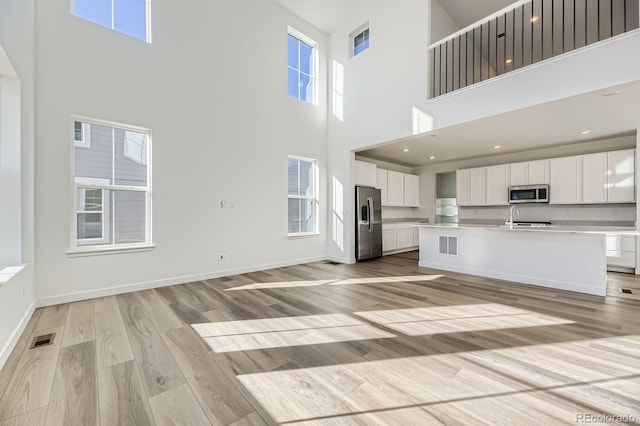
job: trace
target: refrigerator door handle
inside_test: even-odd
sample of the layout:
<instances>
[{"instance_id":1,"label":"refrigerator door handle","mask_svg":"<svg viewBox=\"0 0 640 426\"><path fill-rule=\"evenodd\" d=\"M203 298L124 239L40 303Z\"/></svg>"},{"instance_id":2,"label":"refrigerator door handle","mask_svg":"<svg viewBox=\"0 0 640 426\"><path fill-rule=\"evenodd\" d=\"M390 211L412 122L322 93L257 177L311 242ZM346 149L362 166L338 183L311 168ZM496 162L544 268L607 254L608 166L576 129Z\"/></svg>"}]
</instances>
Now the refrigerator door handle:
<instances>
[{"instance_id":1,"label":"refrigerator door handle","mask_svg":"<svg viewBox=\"0 0 640 426\"><path fill-rule=\"evenodd\" d=\"M367 201L369 212L369 232L373 233L374 215L374 202L372 197L368 197Z\"/></svg>"}]
</instances>

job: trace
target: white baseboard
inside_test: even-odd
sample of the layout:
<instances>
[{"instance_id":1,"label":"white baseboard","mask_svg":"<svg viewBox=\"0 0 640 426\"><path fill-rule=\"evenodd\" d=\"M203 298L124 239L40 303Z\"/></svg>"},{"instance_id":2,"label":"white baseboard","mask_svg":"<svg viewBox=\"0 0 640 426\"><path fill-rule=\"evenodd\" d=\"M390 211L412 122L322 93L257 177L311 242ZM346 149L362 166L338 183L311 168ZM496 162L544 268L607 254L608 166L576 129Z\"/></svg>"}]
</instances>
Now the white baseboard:
<instances>
[{"instance_id":1,"label":"white baseboard","mask_svg":"<svg viewBox=\"0 0 640 426\"><path fill-rule=\"evenodd\" d=\"M357 261L356 260L351 258L346 257L332 256L328 256L327 255L326 260L345 264L353 264Z\"/></svg>"},{"instance_id":2,"label":"white baseboard","mask_svg":"<svg viewBox=\"0 0 640 426\"><path fill-rule=\"evenodd\" d=\"M0 368L1 370L8 359L11 353L24 331L35 310L36 304L34 301L29 307L23 316L18 325L5 345L0 352Z\"/></svg>"},{"instance_id":3,"label":"white baseboard","mask_svg":"<svg viewBox=\"0 0 640 426\"><path fill-rule=\"evenodd\" d=\"M53 296L38 299L35 303L37 307L42 307L108 296L150 289L191 282L217 278L234 275L259 271L319 261L328 260L325 256L305 258L280 262L256 265L249 267L230 269L200 274L183 276L131 284L119 286Z\"/></svg>"},{"instance_id":4,"label":"white baseboard","mask_svg":"<svg viewBox=\"0 0 640 426\"><path fill-rule=\"evenodd\" d=\"M571 291L599 296L605 296L606 290L582 285L578 283L554 280L540 278L485 270L454 265L423 261L422 260L417 264L421 267L468 274L515 282L516 283L536 285L555 289Z\"/></svg>"}]
</instances>

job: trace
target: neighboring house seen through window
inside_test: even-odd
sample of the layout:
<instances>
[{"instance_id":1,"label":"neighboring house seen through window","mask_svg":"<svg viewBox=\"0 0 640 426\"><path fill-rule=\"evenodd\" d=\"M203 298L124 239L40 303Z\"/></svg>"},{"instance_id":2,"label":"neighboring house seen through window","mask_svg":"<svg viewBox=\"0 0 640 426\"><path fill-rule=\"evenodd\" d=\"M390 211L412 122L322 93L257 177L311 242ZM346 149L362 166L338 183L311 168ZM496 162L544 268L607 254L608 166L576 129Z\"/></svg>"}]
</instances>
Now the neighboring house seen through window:
<instances>
[{"instance_id":1,"label":"neighboring house seen through window","mask_svg":"<svg viewBox=\"0 0 640 426\"><path fill-rule=\"evenodd\" d=\"M72 14L78 17L144 41L150 42L149 9L149 0L72 0Z\"/></svg>"},{"instance_id":2,"label":"neighboring house seen through window","mask_svg":"<svg viewBox=\"0 0 640 426\"><path fill-rule=\"evenodd\" d=\"M111 248L150 245L150 210L151 204L149 155L150 135L148 130L133 128L94 121L89 122L77 120L74 123L81 123L81 127L74 125L74 207L72 249L90 249ZM91 145L87 147L78 144L78 129L82 129L83 141L90 137Z\"/></svg>"},{"instance_id":3,"label":"neighboring house seen through window","mask_svg":"<svg viewBox=\"0 0 640 426\"><path fill-rule=\"evenodd\" d=\"M300 33L289 27L288 40L288 95L313 104L317 104L318 91L317 50L317 43Z\"/></svg>"},{"instance_id":4,"label":"neighboring house seen through window","mask_svg":"<svg viewBox=\"0 0 640 426\"><path fill-rule=\"evenodd\" d=\"M317 216L317 163L315 160L289 156L288 161L288 236L314 234L318 233Z\"/></svg>"}]
</instances>

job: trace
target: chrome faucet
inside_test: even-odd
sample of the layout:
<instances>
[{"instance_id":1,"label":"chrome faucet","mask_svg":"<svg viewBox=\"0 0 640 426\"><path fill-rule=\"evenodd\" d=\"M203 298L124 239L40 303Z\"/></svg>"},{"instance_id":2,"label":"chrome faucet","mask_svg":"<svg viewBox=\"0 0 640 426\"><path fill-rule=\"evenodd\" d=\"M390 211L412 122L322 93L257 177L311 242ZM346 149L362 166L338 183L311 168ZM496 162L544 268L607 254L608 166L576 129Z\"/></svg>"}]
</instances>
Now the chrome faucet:
<instances>
[{"instance_id":1,"label":"chrome faucet","mask_svg":"<svg viewBox=\"0 0 640 426\"><path fill-rule=\"evenodd\" d=\"M509 225L509 229L513 229L513 216L514 208L518 217L520 214L519 210L516 205L512 205L510 209L510 215L509 220L505 222L505 225Z\"/></svg>"}]
</instances>

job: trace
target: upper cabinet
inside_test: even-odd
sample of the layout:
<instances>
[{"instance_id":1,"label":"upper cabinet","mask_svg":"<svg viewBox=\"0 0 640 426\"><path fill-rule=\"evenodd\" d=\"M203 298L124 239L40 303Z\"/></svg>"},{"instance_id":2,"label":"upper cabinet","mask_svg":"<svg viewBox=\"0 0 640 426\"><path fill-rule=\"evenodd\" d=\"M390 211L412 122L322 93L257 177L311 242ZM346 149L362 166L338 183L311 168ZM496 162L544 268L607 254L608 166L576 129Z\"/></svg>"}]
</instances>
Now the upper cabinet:
<instances>
[{"instance_id":1,"label":"upper cabinet","mask_svg":"<svg viewBox=\"0 0 640 426\"><path fill-rule=\"evenodd\" d=\"M388 181L387 179L388 189L387 198L388 206L404 206L404 173L392 171L388 171Z\"/></svg>"},{"instance_id":2,"label":"upper cabinet","mask_svg":"<svg viewBox=\"0 0 640 426\"><path fill-rule=\"evenodd\" d=\"M457 170L457 201L460 206L508 205L508 186L545 184L549 184L550 204L586 204L609 203L635 203L635 149L607 152L493 166L470 169Z\"/></svg>"},{"instance_id":3,"label":"upper cabinet","mask_svg":"<svg viewBox=\"0 0 640 426\"><path fill-rule=\"evenodd\" d=\"M523 185L548 184L550 180L550 160L539 160L537 161L523 162L510 164L510 185L512 186Z\"/></svg>"},{"instance_id":4,"label":"upper cabinet","mask_svg":"<svg viewBox=\"0 0 640 426\"><path fill-rule=\"evenodd\" d=\"M375 164L355 160L355 184L361 186L365 186L376 187L377 183L377 168Z\"/></svg>"},{"instance_id":5,"label":"upper cabinet","mask_svg":"<svg viewBox=\"0 0 640 426\"><path fill-rule=\"evenodd\" d=\"M419 176L415 175L408 174L404 174L404 205L408 207L419 207Z\"/></svg>"},{"instance_id":6,"label":"upper cabinet","mask_svg":"<svg viewBox=\"0 0 640 426\"><path fill-rule=\"evenodd\" d=\"M616 151L607 153L607 175L608 179L607 184L607 201L611 203L618 203L635 202L635 150L630 149L628 150Z\"/></svg>"},{"instance_id":7,"label":"upper cabinet","mask_svg":"<svg viewBox=\"0 0 640 426\"><path fill-rule=\"evenodd\" d=\"M457 206L471 206L470 197L470 169L460 169L456 171L456 190Z\"/></svg>"},{"instance_id":8,"label":"upper cabinet","mask_svg":"<svg viewBox=\"0 0 640 426\"><path fill-rule=\"evenodd\" d=\"M387 197L388 191L388 171L383 169L377 169L377 183L376 188L381 189L381 206L388 206L388 195Z\"/></svg>"},{"instance_id":9,"label":"upper cabinet","mask_svg":"<svg viewBox=\"0 0 640 426\"><path fill-rule=\"evenodd\" d=\"M635 201L635 149L583 155L582 190L582 203L626 203Z\"/></svg>"},{"instance_id":10,"label":"upper cabinet","mask_svg":"<svg viewBox=\"0 0 640 426\"><path fill-rule=\"evenodd\" d=\"M381 202L382 206L393 207L419 207L419 176L393 171L381 169L377 169L377 182L376 187L381 190Z\"/></svg>"},{"instance_id":11,"label":"upper cabinet","mask_svg":"<svg viewBox=\"0 0 640 426\"><path fill-rule=\"evenodd\" d=\"M568 157L551 159L550 166L550 204L573 204L582 202L582 164L583 156Z\"/></svg>"},{"instance_id":12,"label":"upper cabinet","mask_svg":"<svg viewBox=\"0 0 640 426\"><path fill-rule=\"evenodd\" d=\"M486 167L486 205L508 205L508 196L509 176L510 166L505 164L506 165L499 165Z\"/></svg>"},{"instance_id":13,"label":"upper cabinet","mask_svg":"<svg viewBox=\"0 0 640 426\"><path fill-rule=\"evenodd\" d=\"M482 167L483 168L466 169L458 170L456 179L457 197L457 202L458 206L466 206L485 205L486 201L485 195L486 193L485 183L486 173L486 168Z\"/></svg>"}]
</instances>

